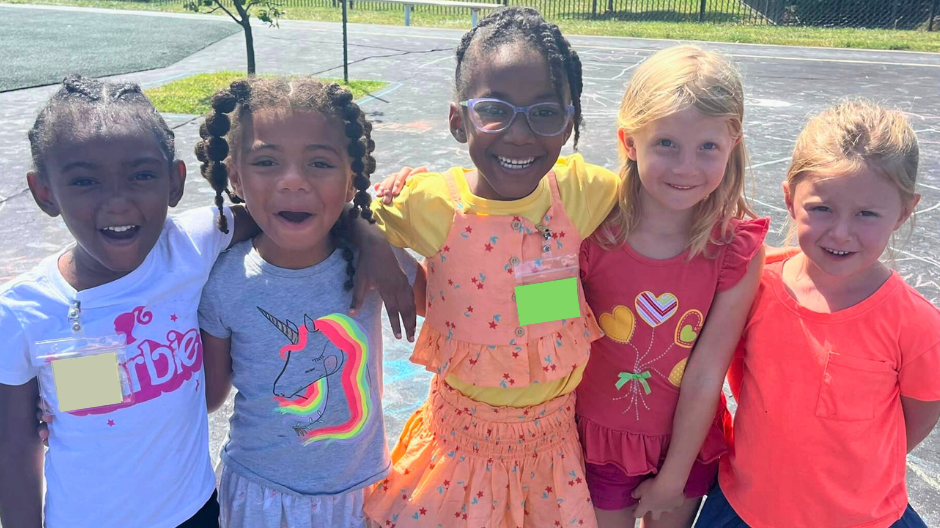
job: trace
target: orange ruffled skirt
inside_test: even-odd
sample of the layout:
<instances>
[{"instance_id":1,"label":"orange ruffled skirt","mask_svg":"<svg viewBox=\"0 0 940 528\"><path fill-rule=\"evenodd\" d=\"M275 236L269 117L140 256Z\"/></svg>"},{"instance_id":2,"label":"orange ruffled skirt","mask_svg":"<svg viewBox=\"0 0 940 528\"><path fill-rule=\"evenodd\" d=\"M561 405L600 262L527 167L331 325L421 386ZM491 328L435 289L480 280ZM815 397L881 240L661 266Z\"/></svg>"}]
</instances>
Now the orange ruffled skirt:
<instances>
[{"instance_id":1,"label":"orange ruffled skirt","mask_svg":"<svg viewBox=\"0 0 940 528\"><path fill-rule=\"evenodd\" d=\"M435 376L427 400L408 421L392 454L393 468L389 477L378 483L367 496L364 511L382 527L515 528L541 528L559 526L596 527L593 507L584 478L584 466L574 417L575 395L571 393L529 408L493 407L467 398Z\"/></svg>"}]
</instances>

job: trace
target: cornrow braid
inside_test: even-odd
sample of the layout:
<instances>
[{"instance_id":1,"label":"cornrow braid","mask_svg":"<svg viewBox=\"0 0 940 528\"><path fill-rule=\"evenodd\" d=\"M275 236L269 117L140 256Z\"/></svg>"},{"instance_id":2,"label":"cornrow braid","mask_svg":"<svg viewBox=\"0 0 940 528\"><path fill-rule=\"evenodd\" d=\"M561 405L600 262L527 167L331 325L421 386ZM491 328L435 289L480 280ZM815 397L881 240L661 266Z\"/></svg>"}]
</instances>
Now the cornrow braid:
<instances>
[{"instance_id":1,"label":"cornrow braid","mask_svg":"<svg viewBox=\"0 0 940 528\"><path fill-rule=\"evenodd\" d=\"M219 91L211 100L212 109L200 127L201 140L196 147L196 154L201 164L202 174L216 192L215 204L220 210L219 229L227 233L227 222L223 212L224 194L234 203L243 202L229 187L227 164L241 144L239 140L240 127L247 114L267 109L313 110L333 118L342 126L349 142L347 146L353 185L356 189L353 206L347 214L341 215L330 231L331 240L347 262L347 280L343 288L352 288L355 271L355 254L351 238L352 220L361 216L370 223L374 223L370 207L371 197L368 191L371 175L375 172L376 162L372 154L376 146L371 136L372 125L355 102L351 92L335 83L327 84L312 78L256 78L235 81L226 89Z\"/></svg>"},{"instance_id":2,"label":"cornrow braid","mask_svg":"<svg viewBox=\"0 0 940 528\"><path fill-rule=\"evenodd\" d=\"M558 26L546 21L536 9L514 6L497 10L483 18L476 27L464 34L456 51L457 63L455 77L456 94L458 99L463 99L467 85L468 69L482 52L491 51L502 45L522 41L537 47L547 59L553 86L560 100L564 100L565 86L567 86L575 112L573 120L574 136L574 147L577 148L583 121L581 106L581 97L583 88L582 65L579 57L562 34ZM470 50L475 42L476 46Z\"/></svg>"},{"instance_id":3,"label":"cornrow braid","mask_svg":"<svg viewBox=\"0 0 940 528\"><path fill-rule=\"evenodd\" d=\"M49 100L39 113L33 126L28 133L34 170L42 177L47 177L46 157L50 149L89 130L107 130L117 126L130 124L152 134L168 164L172 164L176 158L174 134L138 85L130 83L109 83L71 73L64 79L60 88Z\"/></svg>"}]
</instances>

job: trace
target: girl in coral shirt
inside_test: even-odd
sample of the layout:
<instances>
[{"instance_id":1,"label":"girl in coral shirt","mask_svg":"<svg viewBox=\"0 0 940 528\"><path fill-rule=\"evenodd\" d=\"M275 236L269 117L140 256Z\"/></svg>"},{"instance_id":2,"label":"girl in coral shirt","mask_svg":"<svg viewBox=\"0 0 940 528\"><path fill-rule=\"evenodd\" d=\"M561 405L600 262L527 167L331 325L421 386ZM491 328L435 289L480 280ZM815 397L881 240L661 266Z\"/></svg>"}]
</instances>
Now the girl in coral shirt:
<instances>
[{"instance_id":1,"label":"girl in coral shirt","mask_svg":"<svg viewBox=\"0 0 940 528\"><path fill-rule=\"evenodd\" d=\"M910 218L919 199L915 186L919 147L913 130L901 114L866 102L846 102L812 119L799 137L783 191L801 252L765 268L756 302L744 332L741 357L736 360L729 375L738 406L729 454L721 460L719 484L709 495L697 525L701 528L844 528L927 527L908 503L905 479L905 456L932 431L940 412L940 311L880 261L893 234Z\"/></svg>"}]
</instances>

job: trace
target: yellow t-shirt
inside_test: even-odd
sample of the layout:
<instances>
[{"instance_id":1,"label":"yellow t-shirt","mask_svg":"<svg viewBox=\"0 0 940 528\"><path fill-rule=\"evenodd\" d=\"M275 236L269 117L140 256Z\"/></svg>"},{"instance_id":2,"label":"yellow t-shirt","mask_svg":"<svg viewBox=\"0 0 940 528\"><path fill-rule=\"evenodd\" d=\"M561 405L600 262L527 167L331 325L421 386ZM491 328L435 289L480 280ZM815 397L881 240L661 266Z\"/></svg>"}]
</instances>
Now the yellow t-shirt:
<instances>
[{"instance_id":1,"label":"yellow t-shirt","mask_svg":"<svg viewBox=\"0 0 940 528\"><path fill-rule=\"evenodd\" d=\"M399 247L410 248L426 257L434 256L445 243L453 222L455 208L445 179L441 173L426 173L409 178L398 197L389 205L373 200L373 210L377 225L384 231L390 243ZM560 158L554 168L561 198L566 211L582 238L586 238L603 222L616 202L619 177L605 168L585 163L580 154ZM472 399L496 406L525 407L545 402L574 390L580 381L583 371L583 365L566 377L552 382L516 388L479 387L466 384L453 375L446 377L447 383ZM466 173L474 169L454 168L450 171L454 177L465 211L477 214L522 216L533 223L538 223L551 205L551 192L547 179L543 178L531 194L518 200L504 201L486 199L473 195L466 180Z\"/></svg>"}]
</instances>

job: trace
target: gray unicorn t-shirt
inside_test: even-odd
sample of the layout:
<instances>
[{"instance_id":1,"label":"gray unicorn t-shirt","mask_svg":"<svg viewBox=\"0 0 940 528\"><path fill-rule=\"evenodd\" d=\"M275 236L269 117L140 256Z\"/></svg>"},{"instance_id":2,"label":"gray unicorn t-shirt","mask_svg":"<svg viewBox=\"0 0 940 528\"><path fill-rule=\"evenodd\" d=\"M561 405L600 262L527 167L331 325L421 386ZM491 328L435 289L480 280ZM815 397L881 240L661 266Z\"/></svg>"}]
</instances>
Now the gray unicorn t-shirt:
<instances>
[{"instance_id":1,"label":"gray unicorn t-shirt","mask_svg":"<svg viewBox=\"0 0 940 528\"><path fill-rule=\"evenodd\" d=\"M229 436L220 456L227 467L244 477L271 488L306 495L332 495L362 488L385 476L390 467L381 402L382 386L382 302L380 296L372 290L355 318L347 315L353 293L342 288L347 279L346 262L339 250L314 267L297 270L279 268L263 260L249 241L238 244L220 256L204 289L199 312L200 329L218 338L231 338L233 384L237 391ZM403 251L396 254L412 282L417 263Z\"/></svg>"}]
</instances>

